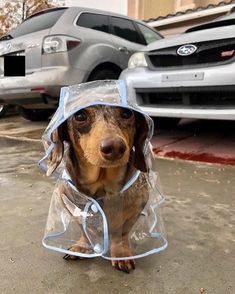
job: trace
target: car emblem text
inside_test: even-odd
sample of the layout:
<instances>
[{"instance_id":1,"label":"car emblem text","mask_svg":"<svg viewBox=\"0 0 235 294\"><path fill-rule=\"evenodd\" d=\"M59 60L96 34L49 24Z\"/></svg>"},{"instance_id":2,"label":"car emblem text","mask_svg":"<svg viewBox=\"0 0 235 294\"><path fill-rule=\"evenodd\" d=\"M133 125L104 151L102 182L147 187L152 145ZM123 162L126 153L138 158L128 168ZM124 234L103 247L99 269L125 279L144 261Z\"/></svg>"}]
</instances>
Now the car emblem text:
<instances>
[{"instance_id":1,"label":"car emblem text","mask_svg":"<svg viewBox=\"0 0 235 294\"><path fill-rule=\"evenodd\" d=\"M195 45L191 44L186 44L188 45L184 45L178 48L177 50L177 54L181 56L187 56L193 54L197 49L197 47Z\"/></svg>"},{"instance_id":2,"label":"car emblem text","mask_svg":"<svg viewBox=\"0 0 235 294\"><path fill-rule=\"evenodd\" d=\"M6 46L6 48L9 52L12 48L12 44L11 43L7 43Z\"/></svg>"}]
</instances>

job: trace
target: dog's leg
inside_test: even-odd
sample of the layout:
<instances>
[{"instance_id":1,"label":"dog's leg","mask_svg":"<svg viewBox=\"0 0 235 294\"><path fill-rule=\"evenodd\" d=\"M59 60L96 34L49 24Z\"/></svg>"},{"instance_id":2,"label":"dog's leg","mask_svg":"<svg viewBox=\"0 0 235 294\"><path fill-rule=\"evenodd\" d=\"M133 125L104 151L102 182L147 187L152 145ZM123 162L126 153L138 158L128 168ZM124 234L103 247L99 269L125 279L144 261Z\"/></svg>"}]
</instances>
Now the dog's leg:
<instances>
[{"instance_id":1,"label":"dog's leg","mask_svg":"<svg viewBox=\"0 0 235 294\"><path fill-rule=\"evenodd\" d=\"M126 236L112 236L111 246L110 249L111 257L115 258L122 257L130 257L133 255L129 247L128 240L128 234L124 235ZM130 271L135 269L135 262L132 258L127 260L112 260L111 262L113 267L124 272L129 273L130 273Z\"/></svg>"},{"instance_id":2,"label":"dog's leg","mask_svg":"<svg viewBox=\"0 0 235 294\"><path fill-rule=\"evenodd\" d=\"M89 242L85 235L86 234L83 234L77 243L74 244L69 247L68 250L75 252L86 253L90 253L91 251L91 247ZM62 257L66 260L72 259L71 260L83 259L83 257L74 256L72 255L67 254Z\"/></svg>"}]
</instances>

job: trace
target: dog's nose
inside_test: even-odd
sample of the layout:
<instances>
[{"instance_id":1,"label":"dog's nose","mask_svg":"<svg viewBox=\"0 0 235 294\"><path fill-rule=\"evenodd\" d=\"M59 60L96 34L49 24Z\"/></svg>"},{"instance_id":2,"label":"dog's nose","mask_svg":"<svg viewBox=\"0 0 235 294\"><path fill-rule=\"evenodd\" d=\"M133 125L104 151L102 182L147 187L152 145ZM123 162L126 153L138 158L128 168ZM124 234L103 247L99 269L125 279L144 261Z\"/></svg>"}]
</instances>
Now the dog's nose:
<instances>
[{"instance_id":1,"label":"dog's nose","mask_svg":"<svg viewBox=\"0 0 235 294\"><path fill-rule=\"evenodd\" d=\"M107 138L103 140L102 141L100 145L100 150L103 157L107 160L112 160L112 161L120 159L123 155L126 149L126 146L124 142L121 138Z\"/></svg>"}]
</instances>

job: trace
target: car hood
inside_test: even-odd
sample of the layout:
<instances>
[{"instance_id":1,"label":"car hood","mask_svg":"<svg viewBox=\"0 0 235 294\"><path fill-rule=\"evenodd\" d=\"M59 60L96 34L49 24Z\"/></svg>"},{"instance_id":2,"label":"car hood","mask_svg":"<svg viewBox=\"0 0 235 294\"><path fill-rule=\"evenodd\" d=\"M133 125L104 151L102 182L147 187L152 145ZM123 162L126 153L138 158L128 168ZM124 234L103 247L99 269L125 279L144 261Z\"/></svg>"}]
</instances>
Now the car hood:
<instances>
[{"instance_id":1,"label":"car hood","mask_svg":"<svg viewBox=\"0 0 235 294\"><path fill-rule=\"evenodd\" d=\"M157 50L163 48L174 47L178 45L188 44L208 41L212 40L216 40L234 38L235 36L235 25L229 25L231 26L222 27L218 27L210 29L207 29L189 33L184 33L180 35L160 40L157 41L145 47L141 50L147 52Z\"/></svg>"}]
</instances>

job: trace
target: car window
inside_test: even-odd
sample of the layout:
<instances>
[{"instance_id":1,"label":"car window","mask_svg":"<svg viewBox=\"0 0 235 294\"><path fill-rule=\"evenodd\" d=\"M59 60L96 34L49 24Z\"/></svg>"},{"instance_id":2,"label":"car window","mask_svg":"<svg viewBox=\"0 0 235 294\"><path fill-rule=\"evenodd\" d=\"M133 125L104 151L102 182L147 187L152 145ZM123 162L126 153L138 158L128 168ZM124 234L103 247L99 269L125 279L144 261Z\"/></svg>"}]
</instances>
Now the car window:
<instances>
[{"instance_id":1,"label":"car window","mask_svg":"<svg viewBox=\"0 0 235 294\"><path fill-rule=\"evenodd\" d=\"M50 28L55 24L63 13L64 13L65 9L61 9L59 10L53 11L38 15L30 18L26 20L9 33L13 38L17 37L31 33L38 31L39 31Z\"/></svg>"},{"instance_id":2,"label":"car window","mask_svg":"<svg viewBox=\"0 0 235 294\"><path fill-rule=\"evenodd\" d=\"M137 23L136 23L142 34L145 40L147 45L162 38L157 32L155 32L149 28L141 24Z\"/></svg>"},{"instance_id":3,"label":"car window","mask_svg":"<svg viewBox=\"0 0 235 294\"><path fill-rule=\"evenodd\" d=\"M112 33L117 36L132 42L143 44L143 40L141 38L132 21L130 20L125 19L117 17L111 17L112 29Z\"/></svg>"},{"instance_id":4,"label":"car window","mask_svg":"<svg viewBox=\"0 0 235 294\"><path fill-rule=\"evenodd\" d=\"M79 17L76 24L80 26L108 33L109 31L108 20L108 16L98 14L88 13L82 13Z\"/></svg>"}]
</instances>

